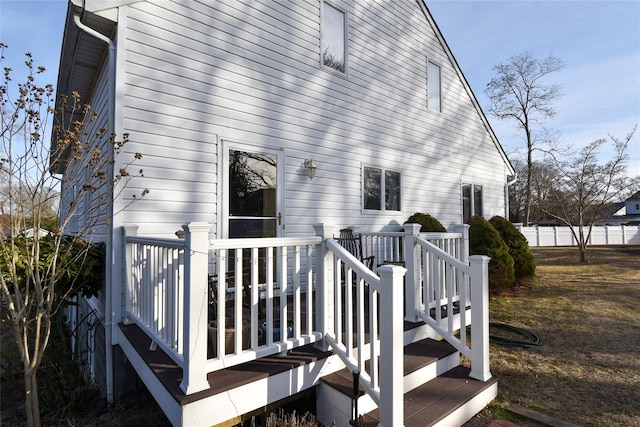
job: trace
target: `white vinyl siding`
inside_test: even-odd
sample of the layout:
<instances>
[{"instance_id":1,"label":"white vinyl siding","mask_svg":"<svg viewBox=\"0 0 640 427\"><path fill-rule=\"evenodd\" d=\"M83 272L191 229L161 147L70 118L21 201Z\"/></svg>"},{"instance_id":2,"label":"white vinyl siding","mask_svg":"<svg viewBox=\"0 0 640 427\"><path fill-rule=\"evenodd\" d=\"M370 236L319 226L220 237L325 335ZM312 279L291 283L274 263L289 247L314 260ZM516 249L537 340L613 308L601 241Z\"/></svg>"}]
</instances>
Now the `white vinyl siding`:
<instances>
[{"instance_id":1,"label":"white vinyl siding","mask_svg":"<svg viewBox=\"0 0 640 427\"><path fill-rule=\"evenodd\" d=\"M150 195L126 208L123 222L141 224L145 229L172 235L182 222L197 221L216 223L219 141L224 138L261 146L284 149L284 171L286 235L312 234L314 222L328 222L375 230L403 223L413 212L428 212L446 225L460 222L460 178L483 183L485 213L503 214L506 166L453 65L416 2L335 2L348 15L348 80L318 67L321 45L320 2L316 0L277 3L269 0L244 3L233 1L206 2L150 1L130 4L127 9L127 27L117 53L124 55L123 104L118 106L126 130L131 136L131 151L142 151L145 178L134 185L151 189ZM385 170L402 170L401 210L381 210L378 215L363 214L361 174L363 164L374 164ZM447 109L441 114L427 114L427 58L440 66L441 83L446 89ZM309 180L301 163L311 157L317 166L315 179Z\"/></svg>"},{"instance_id":2,"label":"white vinyl siding","mask_svg":"<svg viewBox=\"0 0 640 427\"><path fill-rule=\"evenodd\" d=\"M108 208L111 202L111 191L110 186L105 180L91 179L91 170L84 168L90 154L86 151L84 160L69 162L64 174L61 197L61 223L68 221L68 227L65 231L69 233L80 233L85 235L88 239L100 241L106 238ZM80 103L89 104L92 110L98 113L95 121L87 121L86 135L95 135L102 129L108 129L108 83L105 77L107 71L103 70L97 78L97 83L92 94L80 94ZM103 153L101 158L107 155L110 148L109 135L105 133L101 141L91 138L92 142L97 143L96 149ZM82 191L83 184L91 184L96 186L95 192ZM122 141L122 134L117 134L116 141ZM107 174L108 170L101 170Z\"/></svg>"}]
</instances>

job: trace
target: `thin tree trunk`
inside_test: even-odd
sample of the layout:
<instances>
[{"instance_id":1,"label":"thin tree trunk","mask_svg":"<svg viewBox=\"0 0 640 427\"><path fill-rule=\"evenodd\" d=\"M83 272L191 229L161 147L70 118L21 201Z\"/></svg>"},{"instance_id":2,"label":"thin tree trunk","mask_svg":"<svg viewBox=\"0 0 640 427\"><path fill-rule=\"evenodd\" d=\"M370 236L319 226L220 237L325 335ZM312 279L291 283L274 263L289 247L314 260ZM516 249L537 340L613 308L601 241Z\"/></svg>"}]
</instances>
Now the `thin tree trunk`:
<instances>
[{"instance_id":1,"label":"thin tree trunk","mask_svg":"<svg viewBox=\"0 0 640 427\"><path fill-rule=\"evenodd\" d=\"M28 369L30 368L25 364L24 382L25 380L25 408L27 419L27 427L41 427L41 421L39 409L39 402L36 370Z\"/></svg>"},{"instance_id":2,"label":"thin tree trunk","mask_svg":"<svg viewBox=\"0 0 640 427\"><path fill-rule=\"evenodd\" d=\"M524 125L526 134L527 142L527 178L525 196L525 203L524 222L525 226L529 226L530 224L531 207L532 191L531 187L532 185L532 178L533 158L532 160L533 143L531 139L531 132L528 126L528 121L526 121Z\"/></svg>"},{"instance_id":3,"label":"thin tree trunk","mask_svg":"<svg viewBox=\"0 0 640 427\"><path fill-rule=\"evenodd\" d=\"M585 263L587 262L586 249L586 245L580 244L579 247L580 257L580 261L581 263Z\"/></svg>"},{"instance_id":4,"label":"thin tree trunk","mask_svg":"<svg viewBox=\"0 0 640 427\"><path fill-rule=\"evenodd\" d=\"M584 229L582 223L582 219L581 217L579 227L578 225L579 231L579 236L578 245L580 256L580 261L581 263L585 263L587 262L586 251L587 243L586 238L584 233Z\"/></svg>"}]
</instances>

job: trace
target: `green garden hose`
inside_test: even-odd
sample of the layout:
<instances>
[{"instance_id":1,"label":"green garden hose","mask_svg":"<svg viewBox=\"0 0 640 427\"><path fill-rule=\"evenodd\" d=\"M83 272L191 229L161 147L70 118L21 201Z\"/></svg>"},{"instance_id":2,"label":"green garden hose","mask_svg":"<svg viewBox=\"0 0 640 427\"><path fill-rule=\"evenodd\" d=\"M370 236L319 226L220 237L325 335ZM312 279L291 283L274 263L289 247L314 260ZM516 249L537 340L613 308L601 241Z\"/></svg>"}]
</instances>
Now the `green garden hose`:
<instances>
[{"instance_id":1,"label":"green garden hose","mask_svg":"<svg viewBox=\"0 0 640 427\"><path fill-rule=\"evenodd\" d=\"M542 346L542 340L535 334L527 330L502 323L496 323L490 322L490 332L489 336L490 342L500 345L510 347L519 347L517 346L525 347ZM500 330L505 331L511 336L516 336L514 338L496 335L492 335L492 331Z\"/></svg>"}]
</instances>

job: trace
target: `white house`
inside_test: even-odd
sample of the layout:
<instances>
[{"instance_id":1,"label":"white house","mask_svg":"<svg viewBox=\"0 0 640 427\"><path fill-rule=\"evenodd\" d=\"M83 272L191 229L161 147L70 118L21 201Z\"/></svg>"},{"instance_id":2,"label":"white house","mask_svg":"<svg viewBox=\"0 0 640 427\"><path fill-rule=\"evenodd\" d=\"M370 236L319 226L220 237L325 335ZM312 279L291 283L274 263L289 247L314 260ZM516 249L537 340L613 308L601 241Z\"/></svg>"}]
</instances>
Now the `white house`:
<instances>
[{"instance_id":1,"label":"white house","mask_svg":"<svg viewBox=\"0 0 640 427\"><path fill-rule=\"evenodd\" d=\"M604 219L607 224L615 223L616 224L627 224L632 225L640 223L640 190L628 198L623 202L616 205L617 209L610 218Z\"/></svg>"},{"instance_id":2,"label":"white house","mask_svg":"<svg viewBox=\"0 0 640 427\"><path fill-rule=\"evenodd\" d=\"M137 151L144 155L135 165L144 169L144 178L131 180L123 191L107 195L113 203L104 211L105 225L93 229L108 245L106 284L101 296L85 303L83 310L93 310L103 319L91 371L109 399L116 399L126 357L175 425L238 423L263 407L318 387L325 375L345 367L353 370L380 350L381 377L364 372L361 384L379 411L381 425L394 425L402 414L402 397L388 363L397 353L397 343L417 345L425 337L454 337L462 322L485 337L488 319L464 317L474 293L462 291L474 277L465 252L463 220L472 215L507 215L507 187L516 175L424 1L314 0L288 1L70 0L65 28L57 93L79 92L101 116L92 126L130 137L124 151L113 158L116 172ZM364 249L376 255L376 266L393 260L407 267L405 318L418 328L386 343L386 326L380 325L380 341L369 356L349 348L364 348L365 343L342 342L335 317L324 310L337 294L327 290L341 280L334 259L354 263L330 242L339 228L352 227L365 238ZM214 392L223 368L312 345L328 352L294 373L278 373L237 388L228 388L222 397ZM195 338L207 332L207 313L196 312L195 303L207 299L207 292L224 320L224 299L231 297L237 331L247 308L251 315L249 345L236 338L234 354L211 357ZM423 243L437 238L400 233L403 222L414 212L428 212L452 231L458 249L444 245L451 259ZM464 275L463 284L438 291L427 280L427 257L410 259L411 251L430 253ZM470 375L481 383L491 382L485 349L471 349L454 342L455 354L442 365L454 369L459 352L480 360ZM402 267L385 267L369 274L354 264L354 270L372 289L402 279ZM178 251L153 265L165 275L141 280L143 269L151 265L148 246ZM179 371L177 384L158 373L150 359L164 357ZM338 417L340 411L325 391L318 390L318 411L328 407L325 417ZM483 398L459 413L458 423L471 416L496 394L492 387ZM305 312L303 300L311 288L325 305ZM290 336L281 336L272 322L278 316L292 321ZM62 208L73 200L73 189L63 185ZM57 171L67 178L83 172L62 166ZM136 339L152 341L152 351L136 348ZM210 285L234 271L235 275L225 286ZM255 264L255 268L242 283L238 273ZM150 193L131 204L132 196L147 188ZM185 241L174 237L188 223ZM232 409L206 412L213 404ZM430 315L436 306L449 316ZM288 307L287 295L299 304ZM438 366L435 376L449 371ZM380 244L383 233L392 240ZM220 333L211 340L223 344ZM175 288L162 288L175 279Z\"/></svg>"}]
</instances>

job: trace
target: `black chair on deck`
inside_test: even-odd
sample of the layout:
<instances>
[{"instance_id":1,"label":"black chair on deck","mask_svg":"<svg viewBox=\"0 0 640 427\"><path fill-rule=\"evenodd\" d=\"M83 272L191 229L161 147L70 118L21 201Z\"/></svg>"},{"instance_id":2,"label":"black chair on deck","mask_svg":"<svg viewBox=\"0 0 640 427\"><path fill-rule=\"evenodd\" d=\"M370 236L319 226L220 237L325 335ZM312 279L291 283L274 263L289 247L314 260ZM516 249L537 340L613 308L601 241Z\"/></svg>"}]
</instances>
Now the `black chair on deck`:
<instances>
[{"instance_id":1,"label":"black chair on deck","mask_svg":"<svg viewBox=\"0 0 640 427\"><path fill-rule=\"evenodd\" d=\"M374 262L375 258L373 255L366 257L363 256L362 238L360 234L354 235L352 230L348 228L340 230L339 237L335 240L343 247L356 258L364 264L368 268L373 271L374 269Z\"/></svg>"}]
</instances>

